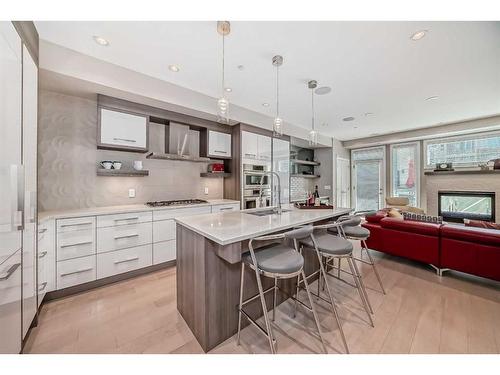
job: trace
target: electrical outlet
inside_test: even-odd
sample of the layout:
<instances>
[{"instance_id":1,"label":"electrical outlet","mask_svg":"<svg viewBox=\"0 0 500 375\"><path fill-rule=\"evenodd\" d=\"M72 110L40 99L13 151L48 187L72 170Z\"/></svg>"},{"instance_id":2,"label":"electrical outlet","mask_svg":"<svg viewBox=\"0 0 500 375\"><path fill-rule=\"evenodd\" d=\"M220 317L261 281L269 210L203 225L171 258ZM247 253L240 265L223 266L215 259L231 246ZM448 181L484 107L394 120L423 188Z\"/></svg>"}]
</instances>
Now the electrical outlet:
<instances>
[{"instance_id":1,"label":"electrical outlet","mask_svg":"<svg viewBox=\"0 0 500 375\"><path fill-rule=\"evenodd\" d=\"M209 193L208 187L205 187L204 190L204 194L206 195L210 194Z\"/></svg>"},{"instance_id":2,"label":"electrical outlet","mask_svg":"<svg viewBox=\"0 0 500 375\"><path fill-rule=\"evenodd\" d=\"M325 185L324 188L326 190L331 190L331 185Z\"/></svg>"},{"instance_id":3,"label":"electrical outlet","mask_svg":"<svg viewBox=\"0 0 500 375\"><path fill-rule=\"evenodd\" d=\"M133 188L132 188L128 190L128 194L129 198L135 198L136 196L136 190Z\"/></svg>"}]
</instances>

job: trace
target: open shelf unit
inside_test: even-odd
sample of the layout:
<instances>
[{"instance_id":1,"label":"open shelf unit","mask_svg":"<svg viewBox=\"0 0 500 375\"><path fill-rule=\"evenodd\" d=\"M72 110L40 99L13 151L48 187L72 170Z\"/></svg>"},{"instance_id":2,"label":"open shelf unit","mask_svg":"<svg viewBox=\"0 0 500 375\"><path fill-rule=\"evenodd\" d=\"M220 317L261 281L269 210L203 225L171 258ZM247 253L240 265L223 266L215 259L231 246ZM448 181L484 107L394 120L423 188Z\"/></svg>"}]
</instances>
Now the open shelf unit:
<instances>
[{"instance_id":1,"label":"open shelf unit","mask_svg":"<svg viewBox=\"0 0 500 375\"><path fill-rule=\"evenodd\" d=\"M144 177L149 175L149 171L147 170L142 170L118 169L108 169L98 168L97 171L97 176L103 176L124 177Z\"/></svg>"}]
</instances>

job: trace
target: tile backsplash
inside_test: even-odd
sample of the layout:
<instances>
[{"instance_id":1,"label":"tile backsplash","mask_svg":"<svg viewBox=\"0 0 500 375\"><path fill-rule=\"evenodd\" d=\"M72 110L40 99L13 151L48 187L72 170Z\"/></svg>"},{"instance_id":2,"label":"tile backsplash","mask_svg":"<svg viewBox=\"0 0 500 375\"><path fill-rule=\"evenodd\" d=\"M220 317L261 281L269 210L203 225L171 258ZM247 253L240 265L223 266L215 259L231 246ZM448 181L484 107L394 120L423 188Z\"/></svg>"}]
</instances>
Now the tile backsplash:
<instances>
[{"instance_id":1,"label":"tile backsplash","mask_svg":"<svg viewBox=\"0 0 500 375\"><path fill-rule=\"evenodd\" d=\"M41 90L40 95L40 106L38 156L39 160L38 178L39 182L38 195L40 211L142 203L153 200L160 200L194 198L210 199L223 197L223 179L200 178L200 172L205 172L208 164L182 161L158 160L146 159L146 154L116 151L100 150L96 149L97 119L97 101ZM123 163L122 168L132 168L134 160L142 160L144 169L149 170L149 177L96 177L96 169L101 160L117 160ZM158 126L150 127L150 143L158 147L162 147L153 141L161 138L154 135L159 131ZM131 187L136 190L136 198L128 198L128 191ZM208 187L208 195L204 194L204 188Z\"/></svg>"}]
</instances>

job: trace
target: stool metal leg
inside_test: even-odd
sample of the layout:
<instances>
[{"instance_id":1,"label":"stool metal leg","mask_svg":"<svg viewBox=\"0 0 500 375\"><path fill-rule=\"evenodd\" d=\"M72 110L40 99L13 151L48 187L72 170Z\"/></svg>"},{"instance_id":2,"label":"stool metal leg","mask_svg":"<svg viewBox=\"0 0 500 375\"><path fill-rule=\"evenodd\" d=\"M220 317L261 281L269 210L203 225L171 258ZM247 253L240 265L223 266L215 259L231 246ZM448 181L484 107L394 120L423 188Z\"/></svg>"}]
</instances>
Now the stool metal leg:
<instances>
[{"instance_id":1,"label":"stool metal leg","mask_svg":"<svg viewBox=\"0 0 500 375\"><path fill-rule=\"evenodd\" d=\"M245 264L246 263L242 262L241 271L240 290L239 309L238 326L237 341L237 345L240 345L240 341L241 323L242 313L241 311L242 309L243 298L244 280Z\"/></svg>"},{"instance_id":2,"label":"stool metal leg","mask_svg":"<svg viewBox=\"0 0 500 375\"><path fill-rule=\"evenodd\" d=\"M361 255L363 252L363 248L368 256L369 262L373 268L375 274L379 284L381 288L384 295L386 294L381 278L379 274L376 266L371 255L364 239L361 242L362 246L361 251Z\"/></svg>"},{"instance_id":3,"label":"stool metal leg","mask_svg":"<svg viewBox=\"0 0 500 375\"><path fill-rule=\"evenodd\" d=\"M355 263L352 257L348 257L347 260L349 266L352 274L353 274L353 278L357 287L358 292L362 303L369 319L370 323L373 327L374 325L368 306L364 293L363 293L357 268L355 267Z\"/></svg>"},{"instance_id":4,"label":"stool metal leg","mask_svg":"<svg viewBox=\"0 0 500 375\"><path fill-rule=\"evenodd\" d=\"M273 341L274 336L273 335L271 325L269 319L265 297L261 281L260 274L257 268L257 266L255 269L257 284L261 302L261 304L263 311L264 318L266 326L267 335L272 355L276 353L275 347Z\"/></svg>"},{"instance_id":5,"label":"stool metal leg","mask_svg":"<svg viewBox=\"0 0 500 375\"><path fill-rule=\"evenodd\" d=\"M324 341L320 324L314 305L309 288L309 285L303 269L301 273L304 281L304 283L305 289L307 293L308 299L311 306L311 310L315 321L317 326L318 331L323 348L324 352L327 354L328 352Z\"/></svg>"},{"instance_id":6,"label":"stool metal leg","mask_svg":"<svg viewBox=\"0 0 500 375\"><path fill-rule=\"evenodd\" d=\"M329 298L333 313L340 331L342 340L347 354L349 354L349 350L344 332L340 320L336 305L332 296L330 288L327 281L326 274L324 266L322 262L322 256L316 248L316 252L319 260L320 266L320 272L318 281L321 280L321 275L323 275L323 285L327 292ZM319 297L319 291L318 294Z\"/></svg>"},{"instance_id":7,"label":"stool metal leg","mask_svg":"<svg viewBox=\"0 0 500 375\"><path fill-rule=\"evenodd\" d=\"M276 316L276 311L277 293L278 289L277 284L277 278L274 278L274 282L273 299L273 311L272 320L274 323Z\"/></svg>"},{"instance_id":8,"label":"stool metal leg","mask_svg":"<svg viewBox=\"0 0 500 375\"><path fill-rule=\"evenodd\" d=\"M352 257L352 263L357 275L358 275L358 279L364 295L370 311L372 314L374 313L367 293L366 290L361 272L360 272L354 259L354 257Z\"/></svg>"}]
</instances>

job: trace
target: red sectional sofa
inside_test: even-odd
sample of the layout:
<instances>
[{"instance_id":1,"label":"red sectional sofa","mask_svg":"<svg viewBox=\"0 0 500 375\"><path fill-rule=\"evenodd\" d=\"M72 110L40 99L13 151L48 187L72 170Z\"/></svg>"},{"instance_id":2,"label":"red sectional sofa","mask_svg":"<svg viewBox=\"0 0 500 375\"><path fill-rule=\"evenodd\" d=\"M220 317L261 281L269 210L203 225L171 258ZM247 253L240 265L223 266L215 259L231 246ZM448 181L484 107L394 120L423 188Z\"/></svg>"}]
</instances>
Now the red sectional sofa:
<instances>
[{"instance_id":1,"label":"red sectional sofa","mask_svg":"<svg viewBox=\"0 0 500 375\"><path fill-rule=\"evenodd\" d=\"M370 230L370 238L366 241L369 248L390 254L399 256L433 265L440 275L444 269L455 270L500 281L500 230L476 228L449 224L437 224L403 220L387 217L385 212L379 212L374 215L367 216L363 226Z\"/></svg>"}]
</instances>

